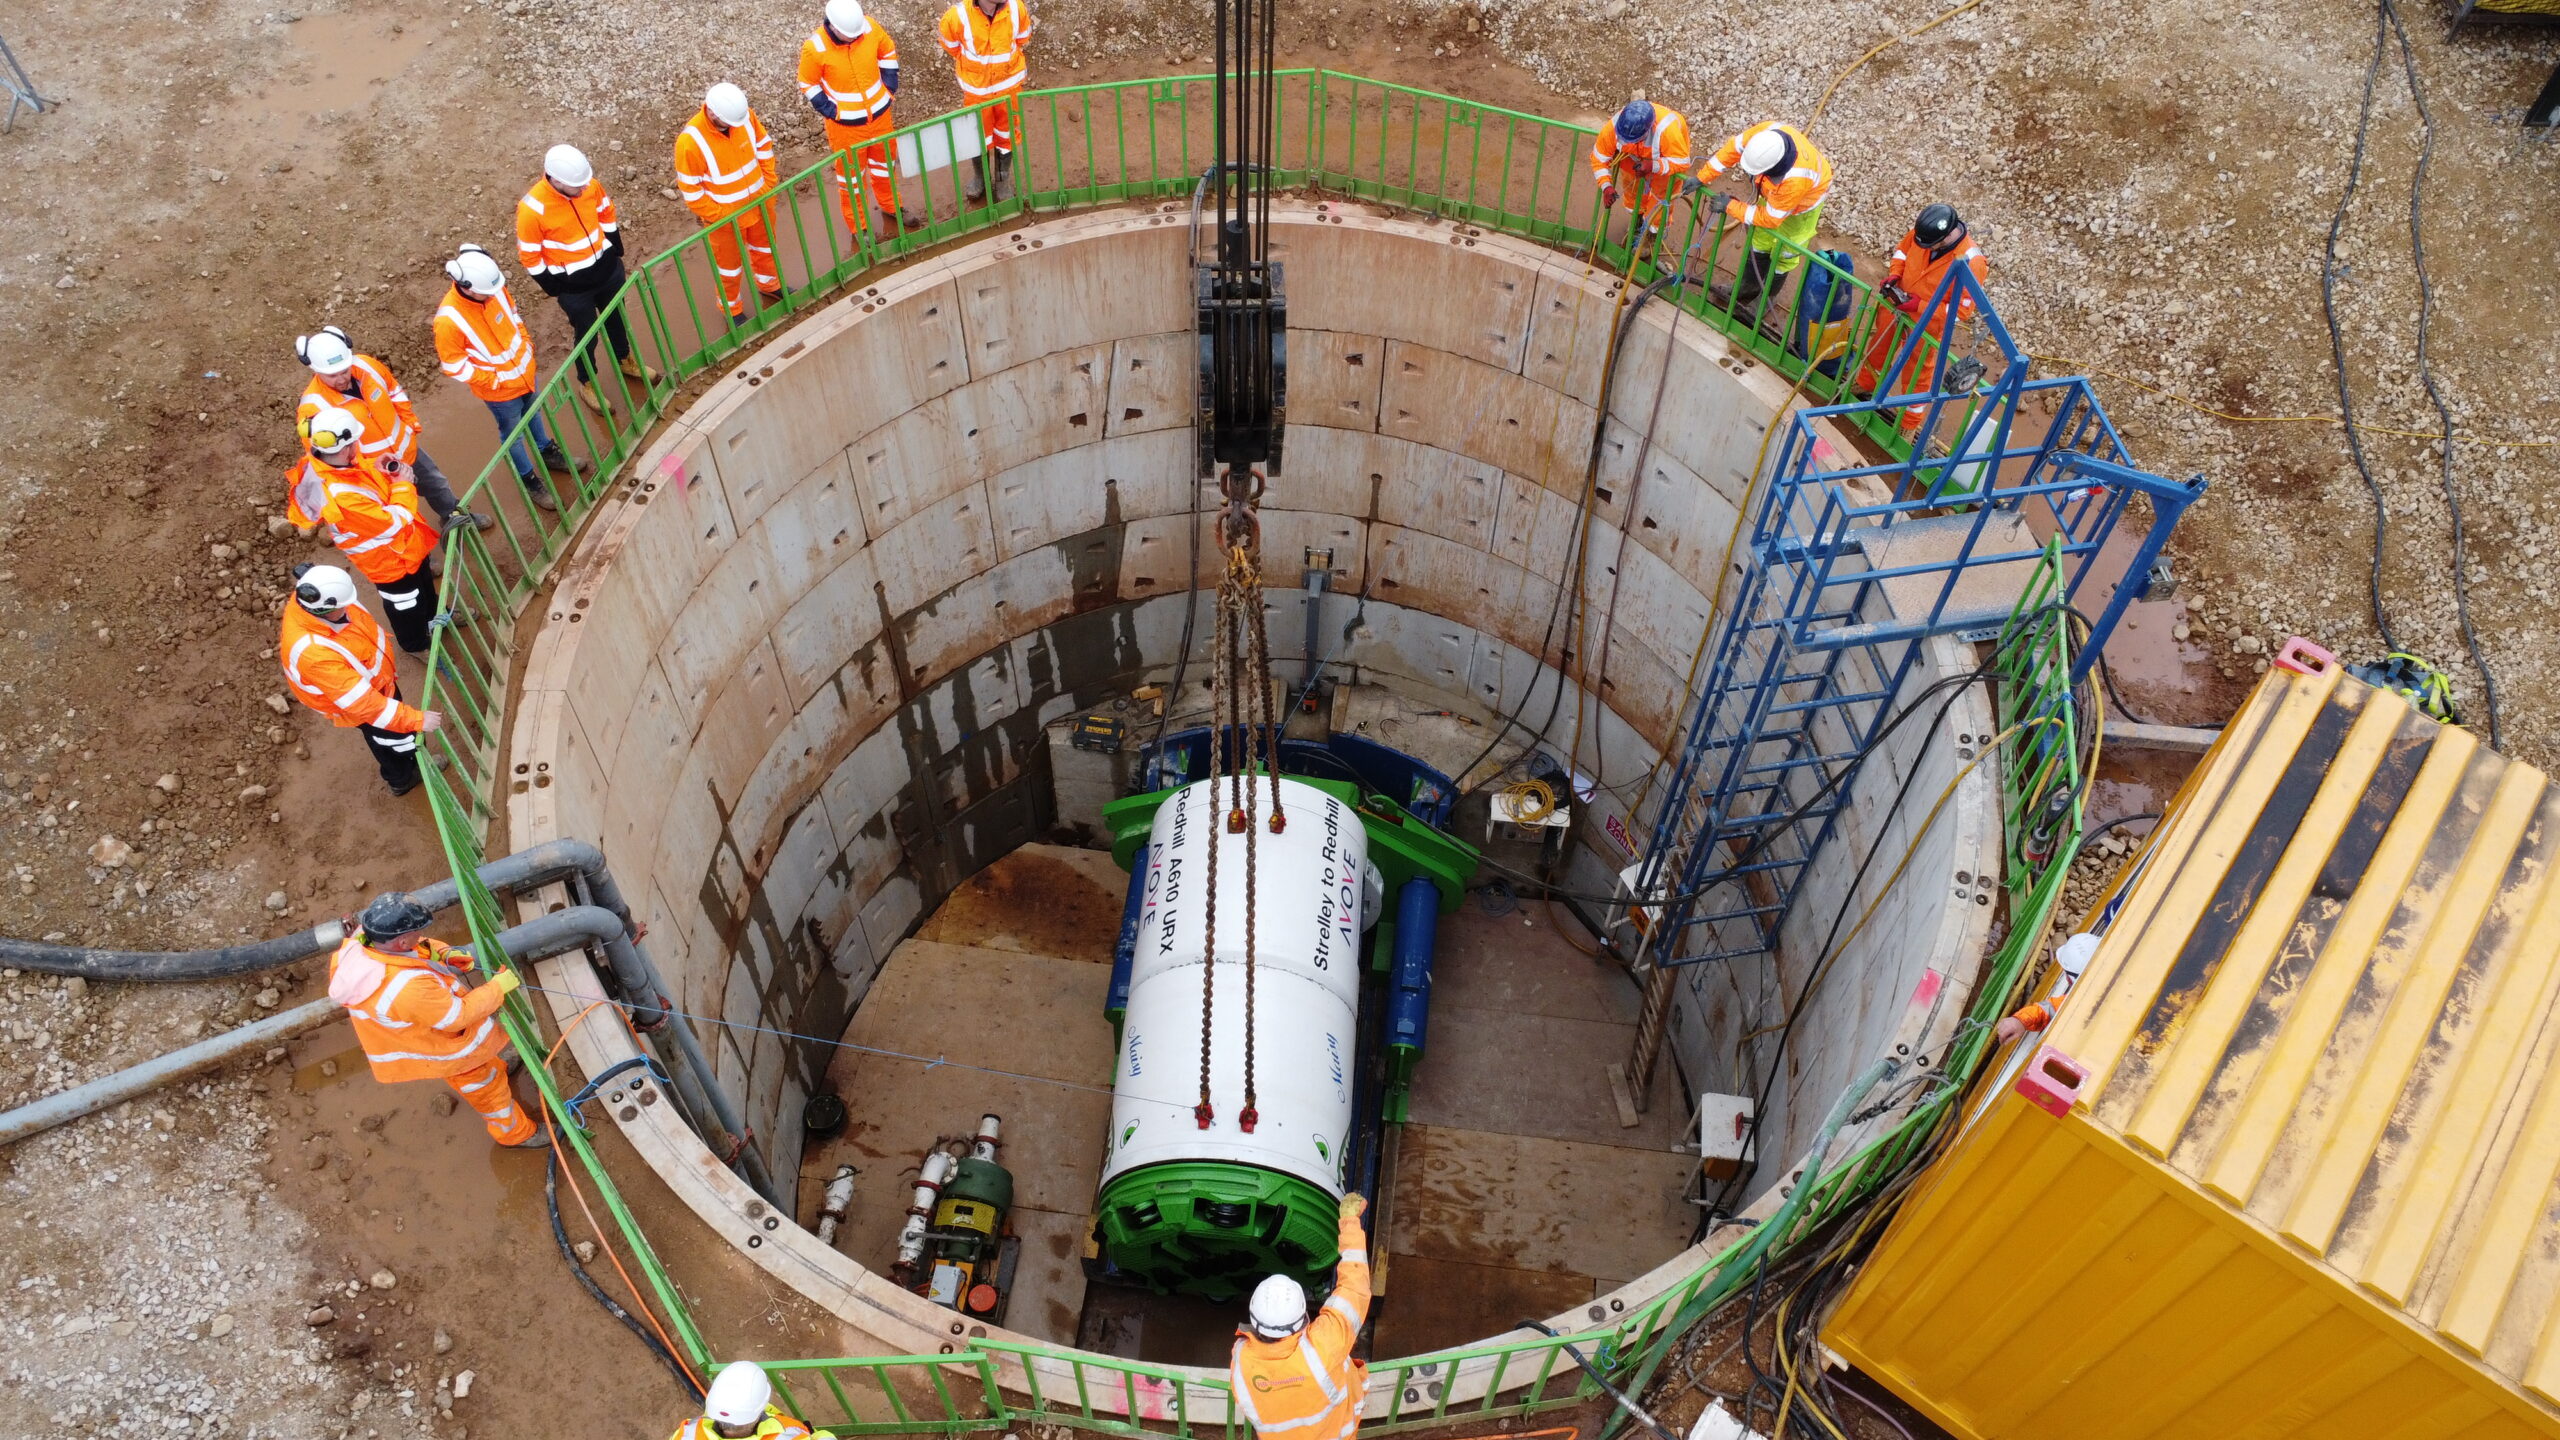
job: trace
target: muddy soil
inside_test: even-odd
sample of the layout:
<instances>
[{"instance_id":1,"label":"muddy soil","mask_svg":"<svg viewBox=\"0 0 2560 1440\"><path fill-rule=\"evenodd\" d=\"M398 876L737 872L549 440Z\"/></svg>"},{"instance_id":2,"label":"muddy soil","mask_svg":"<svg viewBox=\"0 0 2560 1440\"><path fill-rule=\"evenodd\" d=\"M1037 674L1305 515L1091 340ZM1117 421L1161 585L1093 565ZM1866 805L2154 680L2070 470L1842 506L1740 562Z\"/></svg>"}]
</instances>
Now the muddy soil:
<instances>
[{"instance_id":1,"label":"muddy soil","mask_svg":"<svg viewBox=\"0 0 2560 1440\"><path fill-rule=\"evenodd\" d=\"M124 946L198 946L305 925L441 868L422 802L383 797L359 743L281 698L272 645L286 565L325 552L270 530L292 441L293 335L334 320L403 376L426 408L429 447L458 478L476 472L495 439L479 406L433 373L428 323L454 243L504 244L515 196L554 139L593 155L644 255L690 228L665 186L669 139L709 80L745 83L795 169L819 156L819 126L790 96L792 51L816 17L806 0L598 7L555 0L272 8L273 0L193 0L147 13L58 3L21 7L6 36L57 108L0 137L0 372L11 377L0 441L0 933ZM0 1154L1 1260L1 1431L277 1436L664 1433L680 1412L672 1380L576 1288L549 1245L536 1160L487 1155L468 1116L435 1116L430 1089L304 1074L346 1043L324 1031L273 1062L194 1084ZM1992 0L1842 81L1814 130L1841 172L1825 231L1869 272L1924 202L1957 202L1989 252L2003 315L2054 372L2097 366L2237 416L2328 415L2337 399L2321 308L2321 242L2345 174L2371 32L2367 11L2287 0L2236 13L2195 1L2095 10L2060 0ZM2461 427L2454 476L2469 524L2472 619L2502 685L2508 747L2547 763L2560 644L2545 567L2560 471L2549 337L2560 154L2514 125L2560 42L2529 31L2442 36L2433 13L2412 20L2436 132L2426 208L2437 375ZM2117 680L2142 718L2194 722L2226 714L2279 636L2299 630L2354 655L2379 645L2364 588L2373 509L2332 424L2223 421L2104 377L2098 384L2140 462L2214 482L2173 549L2182 598L2137 609ZM1807 115L1854 56L1935 13L1934 3L1808 0L1768 19L1497 0L1485 5L1307 4L1287 13L1284 56L1588 122L1640 87L1694 116L1701 144L1754 118ZM50 1091L315 993L311 965L298 975L134 992L0 976L0 1104ZM2413 364L2417 294L2406 221L2418 126L2406 89L2386 66L2362 197L2348 218L2337 290L2359 415L2396 429L2432 427ZM2475 710L2484 696L2455 626L2448 506L2427 440L2367 436L2390 518L2385 605L2399 640L2443 660ZM1035 84L1198 70L1208 45L1201 8L1064 0L1040 6ZM817 1353L831 1341L682 1218L636 1166L617 1170L728 1353ZM905 45L909 119L954 100L923 0L885 0L873 11ZM555 310L527 294L546 364L566 340ZM443 1416L436 1381L467 1367L485 1379ZM323 1297L341 1317L302 1323Z\"/></svg>"}]
</instances>

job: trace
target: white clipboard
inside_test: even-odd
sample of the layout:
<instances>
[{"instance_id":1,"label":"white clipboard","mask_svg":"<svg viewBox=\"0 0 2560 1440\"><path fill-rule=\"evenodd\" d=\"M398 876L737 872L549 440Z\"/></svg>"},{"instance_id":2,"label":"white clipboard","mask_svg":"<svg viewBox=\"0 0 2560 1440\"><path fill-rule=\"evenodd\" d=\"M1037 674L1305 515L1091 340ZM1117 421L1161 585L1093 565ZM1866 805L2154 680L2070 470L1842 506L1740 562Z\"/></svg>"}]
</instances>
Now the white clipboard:
<instances>
[{"instance_id":1,"label":"white clipboard","mask_svg":"<svg viewBox=\"0 0 2560 1440\"><path fill-rule=\"evenodd\" d=\"M974 159L984 151L977 112L971 111L954 116L944 123L937 123L919 131L898 137L896 144L899 172L904 178L915 179L928 170L949 168L960 161Z\"/></svg>"}]
</instances>

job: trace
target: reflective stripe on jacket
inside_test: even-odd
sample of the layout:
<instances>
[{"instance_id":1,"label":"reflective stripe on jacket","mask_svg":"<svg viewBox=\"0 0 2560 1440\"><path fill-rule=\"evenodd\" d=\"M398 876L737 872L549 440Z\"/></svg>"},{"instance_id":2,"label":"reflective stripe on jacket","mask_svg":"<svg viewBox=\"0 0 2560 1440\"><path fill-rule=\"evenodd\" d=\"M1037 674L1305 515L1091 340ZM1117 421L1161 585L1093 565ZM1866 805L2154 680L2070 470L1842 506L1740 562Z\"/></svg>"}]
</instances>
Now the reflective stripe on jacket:
<instances>
[{"instance_id":1,"label":"reflective stripe on jacket","mask_svg":"<svg viewBox=\"0 0 2560 1440\"><path fill-rule=\"evenodd\" d=\"M277 657L294 697L343 728L366 724L397 733L416 733L424 722L421 711L396 699L396 676L386 631L361 605L350 605L337 625L311 613L289 598L284 605Z\"/></svg>"},{"instance_id":2,"label":"reflective stripe on jacket","mask_svg":"<svg viewBox=\"0 0 2560 1440\"><path fill-rule=\"evenodd\" d=\"M725 218L779 184L774 149L768 132L751 110L745 122L724 134L706 111L698 111L676 137L673 162L680 196L695 216L706 225Z\"/></svg>"},{"instance_id":3,"label":"reflective stripe on jacket","mask_svg":"<svg viewBox=\"0 0 2560 1440\"><path fill-rule=\"evenodd\" d=\"M1916 232L1907 232L1890 257L1884 278L1911 297L1904 311L1917 316L1929 307L1950 271L1960 264L1969 267L1977 284L1987 279L1987 263L1969 232L1942 256L1935 256L1917 240ZM1976 307L1971 295L1959 293L1956 312L1959 319L1973 319Z\"/></svg>"},{"instance_id":4,"label":"reflective stripe on jacket","mask_svg":"<svg viewBox=\"0 0 2560 1440\"><path fill-rule=\"evenodd\" d=\"M464 383L483 401L501 401L521 397L535 388L534 350L510 295L503 289L486 299L462 294L459 287L450 287L434 318L434 338L441 369L447 376Z\"/></svg>"},{"instance_id":5,"label":"reflective stripe on jacket","mask_svg":"<svg viewBox=\"0 0 2560 1440\"><path fill-rule=\"evenodd\" d=\"M754 1440L804 1440L813 1433L807 1424L769 1405L755 1432ZM681 1424L669 1440L725 1440L709 1417L697 1417Z\"/></svg>"},{"instance_id":6,"label":"reflective stripe on jacket","mask_svg":"<svg viewBox=\"0 0 2560 1440\"><path fill-rule=\"evenodd\" d=\"M1596 184L1610 186L1614 174L1622 165L1632 167L1651 177L1675 176L1689 170L1692 158L1689 133L1685 118L1668 108L1656 106L1654 124L1645 141L1628 144L1619 141L1613 125L1603 127L1595 138L1589 161Z\"/></svg>"},{"instance_id":7,"label":"reflective stripe on jacket","mask_svg":"<svg viewBox=\"0 0 2560 1440\"><path fill-rule=\"evenodd\" d=\"M1754 125L1726 141L1706 162L1709 175L1718 176L1740 163L1741 150L1758 134L1775 128L1789 138L1795 147L1794 163L1781 174L1751 177L1760 201L1750 205L1738 200L1727 201L1726 214L1744 225L1773 228L1822 204L1833 181L1832 166L1811 141L1793 126L1773 121Z\"/></svg>"},{"instance_id":8,"label":"reflective stripe on jacket","mask_svg":"<svg viewBox=\"0 0 2560 1440\"><path fill-rule=\"evenodd\" d=\"M332 529L331 541L366 578L380 584L401 580L417 571L437 541L438 532L422 518L414 482L405 471L397 480L384 475L373 461L358 454L352 466L334 466L308 454L288 475L288 518L305 528L326 522Z\"/></svg>"},{"instance_id":9,"label":"reflective stripe on jacket","mask_svg":"<svg viewBox=\"0 0 2560 1440\"><path fill-rule=\"evenodd\" d=\"M507 1036L494 1017L505 995L492 985L471 986L462 978L467 960L439 941L421 940L416 954L398 955L369 947L360 931L350 935L331 956L329 994L345 1007L376 1079L386 1082L449 1078L499 1060Z\"/></svg>"},{"instance_id":10,"label":"reflective stripe on jacket","mask_svg":"<svg viewBox=\"0 0 2560 1440\"><path fill-rule=\"evenodd\" d=\"M613 201L600 180L591 178L578 197L563 196L545 175L519 201L516 223L520 263L532 275L574 275L593 266L609 252L619 228Z\"/></svg>"},{"instance_id":11,"label":"reflective stripe on jacket","mask_svg":"<svg viewBox=\"0 0 2560 1440\"><path fill-rule=\"evenodd\" d=\"M824 25L811 33L801 48L797 75L803 95L813 101L823 95L836 110L830 124L847 127L859 126L888 115L894 100L887 81L900 69L894 41L877 22L867 22L863 33L839 45Z\"/></svg>"},{"instance_id":12,"label":"reflective stripe on jacket","mask_svg":"<svg viewBox=\"0 0 2560 1440\"><path fill-rule=\"evenodd\" d=\"M1007 0L991 21L971 0L961 0L946 11L939 24L941 45L954 57L958 83L968 100L974 102L1011 94L1023 87L1028 67L1023 50L1035 27L1022 0Z\"/></svg>"},{"instance_id":13,"label":"reflective stripe on jacket","mask_svg":"<svg viewBox=\"0 0 2560 1440\"><path fill-rule=\"evenodd\" d=\"M1282 1340L1267 1340L1240 1330L1231 1356L1230 1385L1236 1406L1260 1437L1288 1436L1290 1440L1347 1440L1358 1428L1364 1401L1367 1367L1351 1357L1371 1299L1371 1276L1364 1230L1357 1215L1343 1218L1337 1235L1340 1248L1334 1292L1302 1331Z\"/></svg>"},{"instance_id":14,"label":"reflective stripe on jacket","mask_svg":"<svg viewBox=\"0 0 2560 1440\"><path fill-rule=\"evenodd\" d=\"M315 374L301 395L297 409L297 420L306 419L321 408L332 406L350 411L361 421L364 431L358 442L362 453L378 462L387 458L405 465L415 461L420 431L413 402L385 365L377 358L356 354L349 372L357 383L354 395L343 393Z\"/></svg>"}]
</instances>

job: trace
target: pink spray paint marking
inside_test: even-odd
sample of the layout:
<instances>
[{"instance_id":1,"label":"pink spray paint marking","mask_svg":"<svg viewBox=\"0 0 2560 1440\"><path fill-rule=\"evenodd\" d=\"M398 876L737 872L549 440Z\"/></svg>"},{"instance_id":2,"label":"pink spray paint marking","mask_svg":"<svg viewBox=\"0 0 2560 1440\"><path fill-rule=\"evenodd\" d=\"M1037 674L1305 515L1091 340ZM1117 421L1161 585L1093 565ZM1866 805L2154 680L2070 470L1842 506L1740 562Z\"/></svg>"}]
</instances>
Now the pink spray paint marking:
<instances>
[{"instance_id":1,"label":"pink spray paint marking","mask_svg":"<svg viewBox=\"0 0 2560 1440\"><path fill-rule=\"evenodd\" d=\"M662 459L657 468L663 480L675 482L679 495L688 495L694 481L679 455L671 453Z\"/></svg>"},{"instance_id":2,"label":"pink spray paint marking","mask_svg":"<svg viewBox=\"0 0 2560 1440\"><path fill-rule=\"evenodd\" d=\"M1915 987L1911 1003L1915 1007L1924 1006L1933 1001L1943 987L1944 979L1942 973L1933 968L1926 971Z\"/></svg>"}]
</instances>

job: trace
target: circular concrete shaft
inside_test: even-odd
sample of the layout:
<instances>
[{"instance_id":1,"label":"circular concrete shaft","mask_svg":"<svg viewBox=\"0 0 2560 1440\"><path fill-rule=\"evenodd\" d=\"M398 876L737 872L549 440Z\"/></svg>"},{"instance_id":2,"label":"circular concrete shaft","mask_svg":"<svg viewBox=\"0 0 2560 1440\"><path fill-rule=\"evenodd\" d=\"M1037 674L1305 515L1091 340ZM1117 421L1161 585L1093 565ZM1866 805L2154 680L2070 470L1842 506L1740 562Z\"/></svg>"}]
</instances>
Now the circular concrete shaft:
<instances>
[{"instance_id":1,"label":"circular concrete shaft","mask_svg":"<svg viewBox=\"0 0 2560 1440\"><path fill-rule=\"evenodd\" d=\"M1050 723L1172 675L1190 606L1205 607L1213 573L1192 574L1194 356L1184 206L1047 219L913 263L800 322L722 378L640 457L564 566L514 699L508 839L517 849L560 834L595 838L650 927L649 945L753 1125L776 1175L795 1173L800 1106L825 1048L773 1032L837 1037L883 957L952 886L1006 851L1110 798L1061 783L1046 758ZM1293 584L1309 551L1329 555L1331 604L1358 617L1329 659L1340 674L1484 717L1529 698L1538 724L1557 683L1548 622L1569 557L1615 300L1613 277L1524 242L1328 204L1281 203L1273 219L1292 301L1286 467L1264 501L1267 569ZM1683 693L1760 437L1787 386L1702 325L1655 305L1629 329L1593 501L1591 611L1610 616L1601 702L1560 705L1548 739L1610 785L1577 818L1595 844L1646 832L1622 807L1682 723ZM1988 766L1964 782L1807 1014L1790 1081L1765 1116L1756 1208L1769 1207L1837 1091L1880 1054L1926 1054L1952 1031L1984 947L2000 859L1996 796ZM836 1253L750 1192L662 1105L621 1123L636 1147L700 1216L778 1278L846 1319L884 1352L929 1353L968 1342L963 1322ZM1993 724L1970 691L1926 750L1917 723L1899 732L1810 874L1778 957L1739 980L1790 997L1876 826L1897 856L1920 817L1878 813L1918 754L1917 796L1935 796ZM1724 980L1684 972L1671 1046L1695 1085L1733 1090L1739 1021ZM1583 1310L1552 1317L1565 1329L1608 1318L1686 1276L1708 1252L1694 1247ZM1297 673L1299 590L1273 590L1275 666ZM590 1024L570 1041L590 1074L630 1051L626 1033ZM1582 847L1570 875L1576 888L1606 892L1622 859ZM1974 667L1969 648L1935 641L1914 684ZM575 960L551 967L556 987L596 991Z\"/></svg>"}]
</instances>

